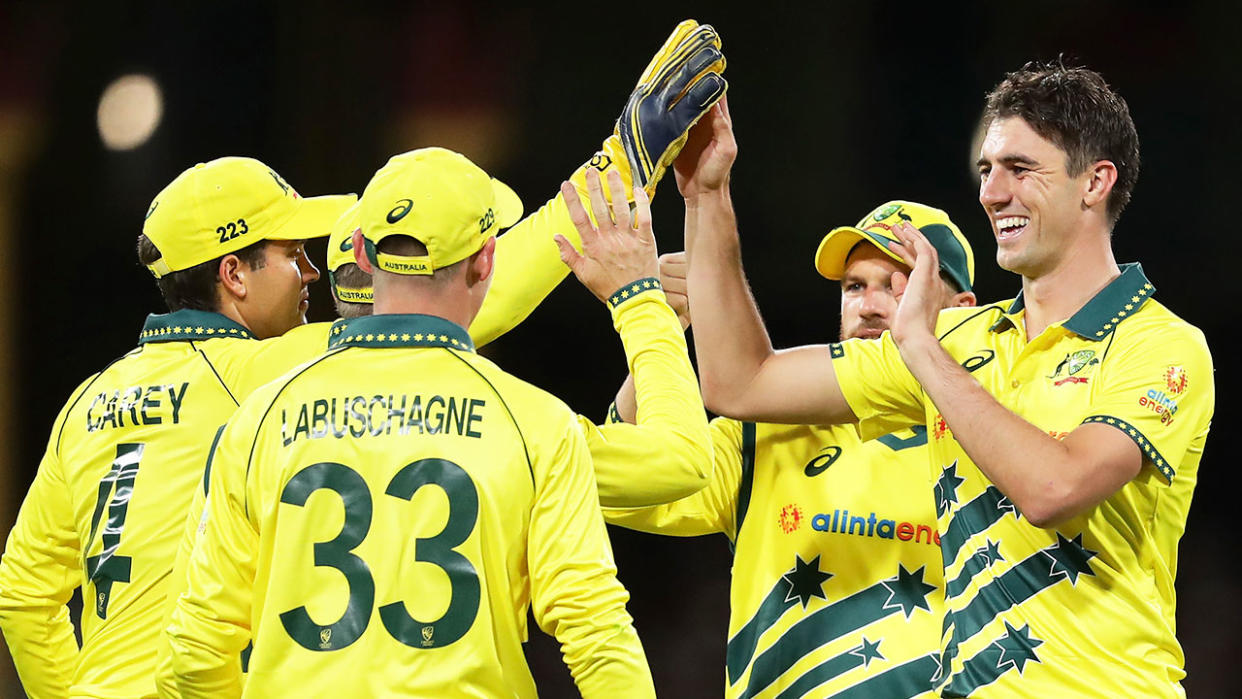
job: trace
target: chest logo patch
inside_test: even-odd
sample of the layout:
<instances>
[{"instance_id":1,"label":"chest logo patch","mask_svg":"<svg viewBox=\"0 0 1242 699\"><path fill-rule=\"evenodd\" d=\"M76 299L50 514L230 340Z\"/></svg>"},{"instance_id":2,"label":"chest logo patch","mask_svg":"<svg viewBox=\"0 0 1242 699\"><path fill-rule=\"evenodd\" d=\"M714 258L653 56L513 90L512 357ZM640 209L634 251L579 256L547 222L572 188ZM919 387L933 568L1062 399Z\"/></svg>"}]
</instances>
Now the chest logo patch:
<instances>
[{"instance_id":1,"label":"chest logo patch","mask_svg":"<svg viewBox=\"0 0 1242 699\"><path fill-rule=\"evenodd\" d=\"M1094 350L1080 350L1066 355L1064 359L1059 363L1052 374L1046 378L1053 381L1054 386L1060 386L1066 384L1086 384L1089 380L1089 376L1100 361L1095 355Z\"/></svg>"},{"instance_id":2,"label":"chest logo patch","mask_svg":"<svg viewBox=\"0 0 1242 699\"><path fill-rule=\"evenodd\" d=\"M803 514L801 509L797 504L791 503L782 507L779 514L779 524L783 532L787 534L791 533L799 529L803 520Z\"/></svg>"},{"instance_id":3,"label":"chest logo patch","mask_svg":"<svg viewBox=\"0 0 1242 699\"><path fill-rule=\"evenodd\" d=\"M1177 365L1170 365L1165 373L1165 377L1166 387L1169 393L1175 395L1179 395L1185 391L1188 387L1188 376L1184 367Z\"/></svg>"}]
</instances>

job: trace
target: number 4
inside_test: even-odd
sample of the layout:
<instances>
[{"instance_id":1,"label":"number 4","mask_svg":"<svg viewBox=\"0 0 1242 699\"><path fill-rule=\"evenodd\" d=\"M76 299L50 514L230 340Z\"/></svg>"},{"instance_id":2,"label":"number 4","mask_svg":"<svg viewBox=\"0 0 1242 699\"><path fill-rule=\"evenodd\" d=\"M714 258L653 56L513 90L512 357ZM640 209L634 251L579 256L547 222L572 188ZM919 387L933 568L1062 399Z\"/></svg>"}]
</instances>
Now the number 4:
<instances>
[{"instance_id":1,"label":"number 4","mask_svg":"<svg viewBox=\"0 0 1242 699\"><path fill-rule=\"evenodd\" d=\"M108 603L114 582L130 582L131 558L117 554L130 500L145 444L138 443L123 443L117 445L116 456L109 472L100 482L97 502L93 514L90 534L86 550L89 551L98 531L105 505L108 509L108 518L101 537L103 548L100 554L86 558L85 567L87 575L95 589L94 610L100 619L106 619Z\"/></svg>"}]
</instances>

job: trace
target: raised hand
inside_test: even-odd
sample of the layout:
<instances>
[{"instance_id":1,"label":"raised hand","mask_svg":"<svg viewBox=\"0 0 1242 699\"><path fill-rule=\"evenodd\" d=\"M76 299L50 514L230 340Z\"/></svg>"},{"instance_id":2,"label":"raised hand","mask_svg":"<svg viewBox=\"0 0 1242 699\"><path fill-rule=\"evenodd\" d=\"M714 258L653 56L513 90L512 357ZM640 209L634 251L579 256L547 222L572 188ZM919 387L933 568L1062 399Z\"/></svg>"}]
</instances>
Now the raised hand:
<instances>
[{"instance_id":1,"label":"raised hand","mask_svg":"<svg viewBox=\"0 0 1242 699\"><path fill-rule=\"evenodd\" d=\"M935 341L934 329L942 306L938 254L935 248L916 227L905 221L891 229L902 243L889 243L890 249L899 255L912 271L908 277L901 273L893 273L892 284L894 294L900 301L890 329L893 339L904 354L907 347L928 339Z\"/></svg>"},{"instance_id":2,"label":"raised hand","mask_svg":"<svg viewBox=\"0 0 1242 699\"><path fill-rule=\"evenodd\" d=\"M689 199L701 194L721 190L727 185L731 169L737 155L738 146L733 132L727 97L722 97L703 119L698 122L690 131L688 139L673 164L678 187L683 197Z\"/></svg>"},{"instance_id":3,"label":"raised hand","mask_svg":"<svg viewBox=\"0 0 1242 699\"><path fill-rule=\"evenodd\" d=\"M571 183L563 183L561 189L571 218L582 240L582 254L578 253L565 237L557 235L555 239L561 258L583 285L602 301L606 301L618 289L639 279L658 277L660 270L652 227L649 199L641 187L635 185L633 193L635 207L632 218L626 199L622 177L616 172L607 173L612 205L606 201L599 173L590 171L585 174L588 194L598 227L594 226Z\"/></svg>"}]
</instances>

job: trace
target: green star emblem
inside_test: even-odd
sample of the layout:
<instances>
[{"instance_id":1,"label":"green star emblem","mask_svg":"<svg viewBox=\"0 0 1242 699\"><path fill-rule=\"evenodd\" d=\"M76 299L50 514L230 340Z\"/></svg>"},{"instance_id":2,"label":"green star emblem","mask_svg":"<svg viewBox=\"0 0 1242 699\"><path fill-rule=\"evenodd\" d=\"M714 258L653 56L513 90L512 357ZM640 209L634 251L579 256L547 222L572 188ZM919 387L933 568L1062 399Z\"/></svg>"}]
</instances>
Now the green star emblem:
<instances>
[{"instance_id":1,"label":"green star emblem","mask_svg":"<svg viewBox=\"0 0 1242 699\"><path fill-rule=\"evenodd\" d=\"M985 561L988 566L996 562L1005 560L999 551L999 543L988 539L986 545L978 550L976 554L981 556Z\"/></svg>"},{"instance_id":2,"label":"green star emblem","mask_svg":"<svg viewBox=\"0 0 1242 699\"><path fill-rule=\"evenodd\" d=\"M871 642L864 637L862 640L862 645L847 651L852 655L862 658L864 668L869 666L870 661L874 659L887 660L878 650L881 641Z\"/></svg>"},{"instance_id":3,"label":"green star emblem","mask_svg":"<svg viewBox=\"0 0 1242 699\"><path fill-rule=\"evenodd\" d=\"M1099 552L1086 549L1082 542L1082 533L1078 534L1073 540L1066 539L1061 533L1057 531L1057 543L1049 548L1040 551L1052 561L1050 572L1051 578L1068 577L1072 586L1076 584L1079 575L1095 575L1089 564L1090 559L1096 556Z\"/></svg>"},{"instance_id":4,"label":"green star emblem","mask_svg":"<svg viewBox=\"0 0 1242 699\"><path fill-rule=\"evenodd\" d=\"M956 490L966 480L962 477L958 477L956 471L958 463L956 459L952 464L944 468L940 477L934 487L934 492L937 505L937 515L941 516L947 511L950 503L956 504L958 500Z\"/></svg>"},{"instance_id":5,"label":"green star emblem","mask_svg":"<svg viewBox=\"0 0 1242 699\"><path fill-rule=\"evenodd\" d=\"M915 608L921 608L930 612L930 606L926 598L936 587L924 581L924 566L912 573L906 569L904 565L899 564L898 575L881 583L889 590L889 597L882 609L900 608L907 619L913 614Z\"/></svg>"},{"instance_id":6,"label":"green star emblem","mask_svg":"<svg viewBox=\"0 0 1242 699\"><path fill-rule=\"evenodd\" d=\"M830 573L824 572L819 569L820 556L818 555L809 562L804 561L800 555L795 554L796 559L794 568L787 572L782 578L790 587L784 600L788 602L796 600L802 604L804 610L812 597L828 600L822 589L823 583L834 576Z\"/></svg>"},{"instance_id":7,"label":"green star emblem","mask_svg":"<svg viewBox=\"0 0 1242 699\"><path fill-rule=\"evenodd\" d=\"M1022 675L1026 662L1041 662L1033 650L1044 642L1031 636L1029 625L1025 625L1020 629L1016 629L1006 621L1005 625L1007 632L1005 636L995 641L992 645L1001 651L1000 657L997 662L998 669L1007 664L1013 664Z\"/></svg>"}]
</instances>

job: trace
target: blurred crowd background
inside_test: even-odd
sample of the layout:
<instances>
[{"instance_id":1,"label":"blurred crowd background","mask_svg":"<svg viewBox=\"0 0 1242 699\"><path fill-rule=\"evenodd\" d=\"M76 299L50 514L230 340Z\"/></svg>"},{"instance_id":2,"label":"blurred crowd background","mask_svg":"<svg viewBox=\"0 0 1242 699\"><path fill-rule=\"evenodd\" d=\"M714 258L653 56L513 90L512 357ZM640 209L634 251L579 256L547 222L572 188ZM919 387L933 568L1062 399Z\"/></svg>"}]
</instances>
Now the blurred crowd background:
<instances>
[{"instance_id":1,"label":"blurred crowd background","mask_svg":"<svg viewBox=\"0 0 1242 699\"><path fill-rule=\"evenodd\" d=\"M1242 620L1236 462L1230 435L1241 414L1232 399L1240 385L1227 329L1240 319L1231 285L1236 282L1239 139L1242 4L1121 2L967 3L659 3L553 3L530 9L505 3L145 2L70 3L0 0L0 426L9 443L0 452L0 536L6 535L38 463L53 419L74 385L133 346L146 313L164 310L151 276L136 263L133 245L152 197L185 167L223 155L253 155L271 165L304 195L359 191L390 154L428 145L454 147L515 188L532 212L599 146L650 55L680 18L691 17L718 27L728 59L729 101L741 149L732 182L748 275L777 346L834 340L839 291L815 273L810 259L822 234L890 199L912 199L947 209L975 246L980 300L1012 297L1020 281L995 267L990 229L978 203L972 146L985 92L1026 60L1063 58L1101 71L1130 104L1142 144L1143 168L1133 201L1114 232L1118 261L1141 261L1164 303L1206 332L1217 365L1217 409L1178 566L1179 632L1187 658L1190 697L1241 696ZM679 540L612 530L618 566L662 696L717 697L722 691L731 555L724 536ZM502 367L559 395L580 413L602 417L627 369L606 310L571 277L525 323L484 351ZM574 695L555 642L536 632L528 653L544 697ZM661 251L681 250L682 205L670 173L653 206ZM326 279L312 287L312 321L333 317ZM0 696L23 697L6 654L0 651ZM313 259L323 260L323 241L311 246Z\"/></svg>"}]
</instances>

